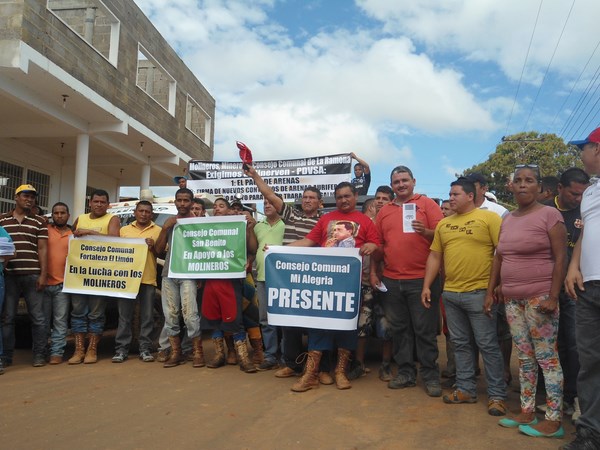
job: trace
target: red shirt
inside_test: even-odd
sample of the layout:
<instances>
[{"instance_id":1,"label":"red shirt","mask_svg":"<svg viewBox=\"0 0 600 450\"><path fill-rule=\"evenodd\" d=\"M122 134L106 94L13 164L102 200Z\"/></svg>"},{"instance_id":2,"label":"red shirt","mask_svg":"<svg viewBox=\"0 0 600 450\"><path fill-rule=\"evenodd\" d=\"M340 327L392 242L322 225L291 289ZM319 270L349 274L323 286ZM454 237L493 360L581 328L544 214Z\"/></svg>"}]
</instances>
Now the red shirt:
<instances>
[{"instance_id":1,"label":"red shirt","mask_svg":"<svg viewBox=\"0 0 600 450\"><path fill-rule=\"evenodd\" d=\"M429 249L431 242L417 233L404 233L403 228L403 207L394 202L390 202L382 207L376 218L376 227L383 246L384 258L384 267L383 276L393 279L417 279L424 278L426 261L430 251ZM416 220L422 221L427 229L435 229L436 225L444 217L438 204L429 198L420 194L415 194L407 203L416 204Z\"/></svg>"},{"instance_id":2,"label":"red shirt","mask_svg":"<svg viewBox=\"0 0 600 450\"><path fill-rule=\"evenodd\" d=\"M316 225L305 237L323 247L353 247L360 248L365 243L374 243L380 246L380 241L375 227L371 219L363 213L355 211L346 214L337 210L326 214L320 218Z\"/></svg>"}]
</instances>

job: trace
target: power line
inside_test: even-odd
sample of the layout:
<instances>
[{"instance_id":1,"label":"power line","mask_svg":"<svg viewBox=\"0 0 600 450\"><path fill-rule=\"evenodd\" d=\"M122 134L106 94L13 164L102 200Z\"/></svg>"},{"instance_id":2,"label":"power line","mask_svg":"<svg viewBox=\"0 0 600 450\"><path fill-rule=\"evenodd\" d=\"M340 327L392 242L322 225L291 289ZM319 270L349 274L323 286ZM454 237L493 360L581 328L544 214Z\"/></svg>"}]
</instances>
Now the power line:
<instances>
[{"instance_id":1,"label":"power line","mask_svg":"<svg viewBox=\"0 0 600 450\"><path fill-rule=\"evenodd\" d=\"M526 67L530 51L535 33L537 26L542 6L544 0L540 0L540 4L537 13L529 44L523 65L513 103L507 124L505 135L507 135L512 118L514 110L517 100L525 69Z\"/></svg>"},{"instance_id":2,"label":"power line","mask_svg":"<svg viewBox=\"0 0 600 450\"><path fill-rule=\"evenodd\" d=\"M552 122L551 126L554 126L554 124L567 103L578 84L595 54L597 50L600 46L600 40L599 40L590 57L583 68L574 84L573 84L571 89L568 95L563 103L560 107L555 116Z\"/></svg>"},{"instance_id":3,"label":"power line","mask_svg":"<svg viewBox=\"0 0 600 450\"><path fill-rule=\"evenodd\" d=\"M563 136L567 135L572 129L583 113L586 107L590 100L588 100L584 107L583 105L588 97L591 90L596 84L596 92L598 88L598 84L596 82L600 76L600 65L599 65L594 75L590 80L584 92L581 96L574 110L561 130L560 135Z\"/></svg>"},{"instance_id":4,"label":"power line","mask_svg":"<svg viewBox=\"0 0 600 450\"><path fill-rule=\"evenodd\" d=\"M527 130L530 119L533 111L538 99L540 93L543 87L545 80L550 68L558 48L570 17L575 4L575 0L573 0L572 4L556 44L552 55L545 72L533 102L529 113L526 121L524 129Z\"/></svg>"}]
</instances>

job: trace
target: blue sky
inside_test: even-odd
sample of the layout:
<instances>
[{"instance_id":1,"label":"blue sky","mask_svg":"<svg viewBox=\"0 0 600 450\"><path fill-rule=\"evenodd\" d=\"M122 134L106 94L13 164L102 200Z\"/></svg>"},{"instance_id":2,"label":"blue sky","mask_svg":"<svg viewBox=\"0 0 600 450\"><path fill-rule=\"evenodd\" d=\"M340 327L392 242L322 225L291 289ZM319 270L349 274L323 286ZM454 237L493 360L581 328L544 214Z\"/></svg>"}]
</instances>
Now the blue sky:
<instances>
[{"instance_id":1,"label":"blue sky","mask_svg":"<svg viewBox=\"0 0 600 450\"><path fill-rule=\"evenodd\" d=\"M599 122L594 105L600 94L588 95L590 115L572 113L600 64L600 51L593 53L598 43L597 19L600 15L600 3L596 0L558 1L516 0L323 0L289 1L267 0L248 1L224 0L134 0L216 99L215 136L215 160L237 160L236 139L245 142L253 151L255 159L265 160L353 152L370 163L373 176L370 193L379 185L388 184L390 169L399 163L411 167L417 180L417 190L433 197L445 197L454 174L486 159L505 134L532 130L562 134L565 139L585 137ZM525 68L524 63L539 9L539 16ZM515 95L522 71L523 75L516 102ZM566 133L564 127L571 116L572 125Z\"/></svg>"}]
</instances>

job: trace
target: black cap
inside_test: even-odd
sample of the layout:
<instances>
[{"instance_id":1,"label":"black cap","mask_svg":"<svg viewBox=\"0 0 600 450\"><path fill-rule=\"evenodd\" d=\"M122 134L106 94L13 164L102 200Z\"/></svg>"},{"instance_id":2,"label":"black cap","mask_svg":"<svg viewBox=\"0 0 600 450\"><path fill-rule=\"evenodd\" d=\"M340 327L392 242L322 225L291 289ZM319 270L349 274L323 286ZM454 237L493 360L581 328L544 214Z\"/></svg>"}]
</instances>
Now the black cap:
<instances>
[{"instance_id":1,"label":"black cap","mask_svg":"<svg viewBox=\"0 0 600 450\"><path fill-rule=\"evenodd\" d=\"M478 182L481 186L485 186L487 185L487 181L486 179L481 173L477 172L473 172L473 173L466 175L466 179L471 182L474 183Z\"/></svg>"}]
</instances>

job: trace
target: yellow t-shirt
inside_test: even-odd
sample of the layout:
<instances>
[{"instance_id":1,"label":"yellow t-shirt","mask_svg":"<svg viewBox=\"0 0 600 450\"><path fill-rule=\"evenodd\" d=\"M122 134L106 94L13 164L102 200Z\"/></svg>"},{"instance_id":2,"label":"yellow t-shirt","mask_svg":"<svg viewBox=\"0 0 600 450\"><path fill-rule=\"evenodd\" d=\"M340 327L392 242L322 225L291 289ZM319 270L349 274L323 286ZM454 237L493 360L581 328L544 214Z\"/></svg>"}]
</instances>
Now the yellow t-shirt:
<instances>
[{"instance_id":1,"label":"yellow t-shirt","mask_svg":"<svg viewBox=\"0 0 600 450\"><path fill-rule=\"evenodd\" d=\"M456 214L443 219L436 225L434 239L430 247L432 251L443 253L445 274L444 290L452 292L468 292L480 289L487 289L495 248L498 242L500 227L502 220L496 213L477 208L465 214Z\"/></svg>"},{"instance_id":2,"label":"yellow t-shirt","mask_svg":"<svg viewBox=\"0 0 600 450\"><path fill-rule=\"evenodd\" d=\"M77 229L87 230L91 230L96 231L104 235L108 235L110 221L114 215L108 213L100 217L92 219L89 214L82 214L78 217L77 222Z\"/></svg>"},{"instance_id":3,"label":"yellow t-shirt","mask_svg":"<svg viewBox=\"0 0 600 450\"><path fill-rule=\"evenodd\" d=\"M126 238L144 238L142 239L151 238L156 242L162 228L152 222L148 226L143 229L138 228L136 225L136 220L134 222L120 229L120 236ZM153 253L149 250L147 256L146 262L141 282L143 284L149 284L157 287L156 277L157 278L156 258Z\"/></svg>"}]
</instances>

